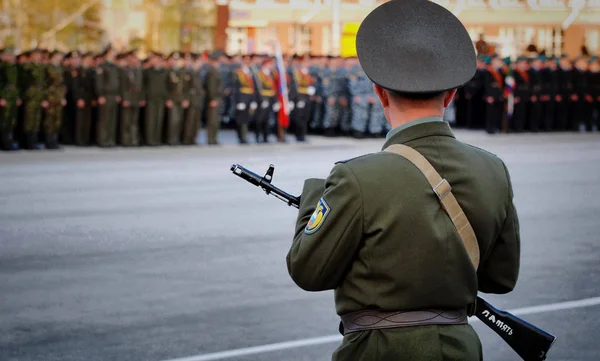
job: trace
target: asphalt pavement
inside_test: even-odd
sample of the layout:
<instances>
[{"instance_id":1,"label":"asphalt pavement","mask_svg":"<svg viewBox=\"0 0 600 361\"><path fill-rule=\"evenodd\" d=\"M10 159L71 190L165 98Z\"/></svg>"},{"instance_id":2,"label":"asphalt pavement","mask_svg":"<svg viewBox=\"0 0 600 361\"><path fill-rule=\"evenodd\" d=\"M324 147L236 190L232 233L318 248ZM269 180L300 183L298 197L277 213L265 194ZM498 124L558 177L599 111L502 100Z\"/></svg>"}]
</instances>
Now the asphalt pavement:
<instances>
[{"instance_id":1,"label":"asphalt pavement","mask_svg":"<svg viewBox=\"0 0 600 361\"><path fill-rule=\"evenodd\" d=\"M228 133L222 147L210 148L206 146L109 149L67 147L59 151L24 151L0 154L0 361L140 360L161 361L177 359L198 360L328 360L338 344L332 292L308 293L296 287L287 274L285 258L293 236L296 211L231 174L230 165L237 162L259 173L275 163L274 184L297 195L306 177L326 177L334 162L381 149L383 141L311 137L306 145L297 143L238 146ZM520 280L513 294L484 297L498 307L511 310L529 308L521 317L559 337L547 360L600 360L600 300L600 258L600 134L533 134L489 136L481 132L456 131L457 138L500 155L510 167L522 236L522 263ZM483 342L486 361L519 360L515 353L482 323L473 323ZM554 307L537 307L589 299L593 301ZM215 353L236 350L229 359Z\"/></svg>"}]
</instances>

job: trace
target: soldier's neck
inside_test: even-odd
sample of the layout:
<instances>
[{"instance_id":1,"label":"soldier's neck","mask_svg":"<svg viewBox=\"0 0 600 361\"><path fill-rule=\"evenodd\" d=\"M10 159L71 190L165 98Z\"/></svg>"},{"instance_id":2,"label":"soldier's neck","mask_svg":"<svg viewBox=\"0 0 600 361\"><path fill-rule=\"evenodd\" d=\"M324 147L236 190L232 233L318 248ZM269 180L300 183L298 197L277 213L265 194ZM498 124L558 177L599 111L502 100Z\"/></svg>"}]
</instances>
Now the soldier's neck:
<instances>
[{"instance_id":1,"label":"soldier's neck","mask_svg":"<svg viewBox=\"0 0 600 361\"><path fill-rule=\"evenodd\" d=\"M418 119L430 117L443 117L443 109L425 108L401 108L390 106L388 112L388 117L391 128L395 128Z\"/></svg>"}]
</instances>

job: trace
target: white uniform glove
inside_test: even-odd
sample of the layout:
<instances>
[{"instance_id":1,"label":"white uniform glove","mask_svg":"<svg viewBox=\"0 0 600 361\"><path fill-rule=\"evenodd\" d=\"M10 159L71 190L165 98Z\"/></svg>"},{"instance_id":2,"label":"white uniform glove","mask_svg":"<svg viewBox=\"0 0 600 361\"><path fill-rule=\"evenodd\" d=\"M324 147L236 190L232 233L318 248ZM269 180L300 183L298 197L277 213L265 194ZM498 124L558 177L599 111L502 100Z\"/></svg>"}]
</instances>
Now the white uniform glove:
<instances>
[{"instance_id":1,"label":"white uniform glove","mask_svg":"<svg viewBox=\"0 0 600 361\"><path fill-rule=\"evenodd\" d=\"M316 90L314 86L309 86L307 89L307 94L311 96L315 94Z\"/></svg>"},{"instance_id":2,"label":"white uniform glove","mask_svg":"<svg viewBox=\"0 0 600 361\"><path fill-rule=\"evenodd\" d=\"M246 104L244 103L238 103L236 107L236 109L242 111L246 109Z\"/></svg>"},{"instance_id":3,"label":"white uniform glove","mask_svg":"<svg viewBox=\"0 0 600 361\"><path fill-rule=\"evenodd\" d=\"M297 104L297 108L299 109L303 109L305 106L305 102L303 101L299 101Z\"/></svg>"},{"instance_id":4,"label":"white uniform glove","mask_svg":"<svg viewBox=\"0 0 600 361\"><path fill-rule=\"evenodd\" d=\"M278 112L281 108L281 107L280 103L275 103L273 106L273 111Z\"/></svg>"},{"instance_id":5,"label":"white uniform glove","mask_svg":"<svg viewBox=\"0 0 600 361\"><path fill-rule=\"evenodd\" d=\"M269 104L270 103L266 100L264 100L263 102L262 100L261 107L264 109L268 108Z\"/></svg>"},{"instance_id":6,"label":"white uniform glove","mask_svg":"<svg viewBox=\"0 0 600 361\"><path fill-rule=\"evenodd\" d=\"M288 103L289 107L289 110L290 112L294 110L295 106L294 102L289 101L291 102Z\"/></svg>"},{"instance_id":7,"label":"white uniform glove","mask_svg":"<svg viewBox=\"0 0 600 361\"><path fill-rule=\"evenodd\" d=\"M258 102L254 102L254 101L250 103L250 109L252 110L256 110L258 106L257 103Z\"/></svg>"}]
</instances>

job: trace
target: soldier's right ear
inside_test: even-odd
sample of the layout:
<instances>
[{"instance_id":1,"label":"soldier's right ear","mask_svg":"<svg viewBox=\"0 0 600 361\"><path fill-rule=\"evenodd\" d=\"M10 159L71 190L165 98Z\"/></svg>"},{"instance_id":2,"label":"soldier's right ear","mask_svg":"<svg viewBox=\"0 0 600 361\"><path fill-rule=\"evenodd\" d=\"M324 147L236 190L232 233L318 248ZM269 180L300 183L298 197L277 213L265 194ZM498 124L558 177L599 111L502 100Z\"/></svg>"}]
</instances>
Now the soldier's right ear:
<instances>
[{"instance_id":1,"label":"soldier's right ear","mask_svg":"<svg viewBox=\"0 0 600 361\"><path fill-rule=\"evenodd\" d=\"M376 94L383 108L385 108L389 107L389 97L387 91L375 83L373 86Z\"/></svg>"}]
</instances>

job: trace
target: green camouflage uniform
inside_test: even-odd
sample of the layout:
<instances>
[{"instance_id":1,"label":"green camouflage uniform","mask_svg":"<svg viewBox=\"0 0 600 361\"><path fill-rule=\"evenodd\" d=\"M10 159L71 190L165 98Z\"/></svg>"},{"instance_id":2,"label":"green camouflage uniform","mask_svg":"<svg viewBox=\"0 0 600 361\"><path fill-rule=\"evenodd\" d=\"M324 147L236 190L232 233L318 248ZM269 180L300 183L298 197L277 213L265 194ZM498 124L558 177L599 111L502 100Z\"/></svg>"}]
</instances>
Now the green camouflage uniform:
<instances>
[{"instance_id":1,"label":"green camouflage uniform","mask_svg":"<svg viewBox=\"0 0 600 361\"><path fill-rule=\"evenodd\" d=\"M61 102L65 99L67 91L64 82L63 70L60 66L52 65L48 65L46 68L47 80L47 88L46 97L49 105L46 111L46 115L44 123L44 132L48 146L55 147L58 145L57 140L61 125L63 116L63 106Z\"/></svg>"},{"instance_id":2,"label":"green camouflage uniform","mask_svg":"<svg viewBox=\"0 0 600 361\"><path fill-rule=\"evenodd\" d=\"M0 107L0 145L2 149L9 150L12 148L14 130L17 123L17 116L18 110L17 101L19 98L18 75L18 66L14 64L2 62L0 65L0 98L7 102L4 107Z\"/></svg>"},{"instance_id":3,"label":"green camouflage uniform","mask_svg":"<svg viewBox=\"0 0 600 361\"><path fill-rule=\"evenodd\" d=\"M23 129L26 139L26 146L31 149L35 147L42 117L42 102L46 96L45 92L46 88L46 70L44 65L30 62L23 64L24 76L20 77L22 94L24 94L24 110Z\"/></svg>"}]
</instances>

